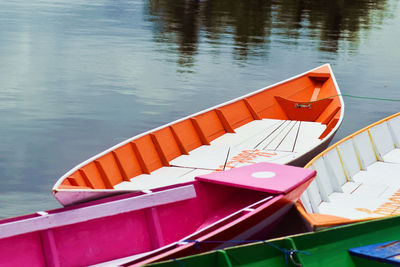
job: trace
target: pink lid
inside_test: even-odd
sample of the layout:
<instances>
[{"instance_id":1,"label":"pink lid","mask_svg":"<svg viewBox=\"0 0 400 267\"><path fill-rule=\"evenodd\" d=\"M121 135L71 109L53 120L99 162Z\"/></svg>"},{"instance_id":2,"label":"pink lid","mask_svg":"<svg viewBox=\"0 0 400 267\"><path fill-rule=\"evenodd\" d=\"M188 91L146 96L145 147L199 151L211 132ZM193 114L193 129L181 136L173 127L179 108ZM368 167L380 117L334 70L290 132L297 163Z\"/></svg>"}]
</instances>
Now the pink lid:
<instances>
[{"instance_id":1,"label":"pink lid","mask_svg":"<svg viewBox=\"0 0 400 267\"><path fill-rule=\"evenodd\" d=\"M285 165L270 163L266 163L258 163L251 165L236 168L226 171L216 172L208 174L197 176L196 180L248 189L267 192L275 194L283 193L287 193L315 176L316 172L315 170L307 169Z\"/></svg>"}]
</instances>

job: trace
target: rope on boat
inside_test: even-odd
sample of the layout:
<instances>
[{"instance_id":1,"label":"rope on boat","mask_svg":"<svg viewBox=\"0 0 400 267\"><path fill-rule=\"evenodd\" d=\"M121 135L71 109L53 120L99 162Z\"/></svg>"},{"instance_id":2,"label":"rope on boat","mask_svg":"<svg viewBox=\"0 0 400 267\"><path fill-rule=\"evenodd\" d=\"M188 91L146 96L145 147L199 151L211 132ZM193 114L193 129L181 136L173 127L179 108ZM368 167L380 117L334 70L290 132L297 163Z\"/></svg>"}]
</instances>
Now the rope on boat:
<instances>
[{"instance_id":1,"label":"rope on boat","mask_svg":"<svg viewBox=\"0 0 400 267\"><path fill-rule=\"evenodd\" d=\"M361 96L346 94L336 94L338 95L333 95L328 97L313 101L307 102L302 102L302 104L306 104L313 103L327 99L333 98L339 96L349 97L352 98L365 99L374 100L385 101L400 102L400 99L382 98L375 97Z\"/></svg>"},{"instance_id":2,"label":"rope on boat","mask_svg":"<svg viewBox=\"0 0 400 267\"><path fill-rule=\"evenodd\" d=\"M285 266L289 267L289 258L293 265L301 267L302 265L299 263L295 261L293 256L297 253L305 254L306 255L310 255L311 253L307 251L303 251L299 250L282 248L272 243L268 242L264 240L232 240L224 241L208 240L204 241L192 240L185 240L181 242L184 243L194 243L195 248L200 250L200 243L236 243L234 244L246 243L263 242L263 243L272 247L278 250L284 254L285 264ZM185 266L182 262L177 259L172 259L176 262L180 265L180 266L185 267Z\"/></svg>"},{"instance_id":3,"label":"rope on boat","mask_svg":"<svg viewBox=\"0 0 400 267\"><path fill-rule=\"evenodd\" d=\"M302 265L299 263L295 261L293 257L295 253L301 253L306 255L310 255L312 253L305 251L291 249L281 248L278 246L272 243L269 243L265 241L262 242L267 245L268 245L277 249L283 253L284 254L285 264L286 266L290 266L288 264L288 257L294 265L297 266L301 267Z\"/></svg>"}]
</instances>

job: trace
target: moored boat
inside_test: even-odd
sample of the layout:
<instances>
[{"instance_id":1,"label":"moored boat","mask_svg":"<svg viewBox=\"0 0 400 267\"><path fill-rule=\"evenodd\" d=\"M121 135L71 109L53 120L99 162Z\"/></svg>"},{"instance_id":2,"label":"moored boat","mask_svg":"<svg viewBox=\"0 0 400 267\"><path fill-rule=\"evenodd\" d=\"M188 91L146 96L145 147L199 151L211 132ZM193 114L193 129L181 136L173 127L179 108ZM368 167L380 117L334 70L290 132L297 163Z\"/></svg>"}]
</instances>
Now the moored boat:
<instances>
[{"instance_id":1,"label":"moored boat","mask_svg":"<svg viewBox=\"0 0 400 267\"><path fill-rule=\"evenodd\" d=\"M189 266L193 267L208 266L260 266L283 267L293 266L312 267L322 266L327 267L361 267L399 265L400 216L352 224L319 231L270 240L232 247L201 254L155 263L148 265L155 267L174 267Z\"/></svg>"},{"instance_id":2,"label":"moored boat","mask_svg":"<svg viewBox=\"0 0 400 267\"><path fill-rule=\"evenodd\" d=\"M186 240L227 240L236 238L248 239L257 234L272 231L275 226L309 184L315 175L315 171L296 167L269 163L256 164L199 176L193 181L156 190L121 195L58 209L4 220L0 220L0 261L2 266L85 266L97 264L105 266L126 264L131 265L140 265L158 260L190 254L197 250L195 244ZM203 252L221 245L211 243L207 246L202 246Z\"/></svg>"},{"instance_id":3,"label":"moored boat","mask_svg":"<svg viewBox=\"0 0 400 267\"><path fill-rule=\"evenodd\" d=\"M281 82L176 121L131 138L97 155L75 167L60 178L53 187L53 192L57 200L64 206L117 194L151 189L191 181L197 176L210 172L229 169L259 162L269 162L302 166L327 146L342 122L344 106L336 80L329 65L327 64Z\"/></svg>"},{"instance_id":4,"label":"moored boat","mask_svg":"<svg viewBox=\"0 0 400 267\"><path fill-rule=\"evenodd\" d=\"M307 221L312 229L317 230L322 228L387 216L400 215L400 182L399 178L400 168L400 112L370 125L359 131L341 140L327 149L305 166L308 168L315 169L318 174L315 180L301 197L300 203L296 204L297 208Z\"/></svg>"}]
</instances>

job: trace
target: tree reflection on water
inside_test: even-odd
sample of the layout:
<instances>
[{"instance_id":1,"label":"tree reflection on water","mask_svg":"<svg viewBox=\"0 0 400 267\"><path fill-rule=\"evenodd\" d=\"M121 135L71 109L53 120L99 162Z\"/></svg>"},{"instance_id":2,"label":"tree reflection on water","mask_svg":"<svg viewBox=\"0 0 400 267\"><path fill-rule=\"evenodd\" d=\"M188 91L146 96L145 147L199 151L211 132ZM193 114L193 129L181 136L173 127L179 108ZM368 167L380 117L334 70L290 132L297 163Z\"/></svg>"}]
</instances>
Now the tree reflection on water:
<instances>
[{"instance_id":1,"label":"tree reflection on water","mask_svg":"<svg viewBox=\"0 0 400 267\"><path fill-rule=\"evenodd\" d=\"M317 49L331 53L337 53L340 40L348 41L350 46L358 46L360 32L364 31L368 32L369 28L378 27L382 23L383 17L388 15L389 5L386 0L377 1L367 0L338 1L290 0L279 1L257 0L153 0L148 0L148 20L152 21L154 38L158 42L171 44L170 49L178 49L180 56L178 63L187 67L192 66L199 47L201 40L210 44L214 47L222 46L228 43L233 47L233 57L238 60L245 60L250 56L267 57L273 41L296 46L300 42L316 43ZM216 53L218 49L210 52Z\"/></svg>"}]
</instances>

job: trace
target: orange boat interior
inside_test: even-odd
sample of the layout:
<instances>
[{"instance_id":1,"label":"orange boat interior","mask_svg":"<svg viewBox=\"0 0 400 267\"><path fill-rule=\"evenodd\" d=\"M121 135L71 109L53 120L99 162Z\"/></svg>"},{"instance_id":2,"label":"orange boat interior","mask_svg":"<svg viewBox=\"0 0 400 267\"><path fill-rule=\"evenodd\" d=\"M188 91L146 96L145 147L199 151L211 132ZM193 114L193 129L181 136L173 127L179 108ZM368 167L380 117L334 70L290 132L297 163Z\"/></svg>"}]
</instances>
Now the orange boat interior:
<instances>
[{"instance_id":1,"label":"orange boat interior","mask_svg":"<svg viewBox=\"0 0 400 267\"><path fill-rule=\"evenodd\" d=\"M103 155L81 167L66 178L62 182L56 189L113 189L115 185L141 174L147 174L164 166L170 166L169 162L176 157L187 154L194 149L204 145L209 145L211 141L227 133L234 133L235 129L254 120L267 119L310 121L319 122L328 126L319 138L324 139L340 120L341 104L329 66L324 66L302 76L282 83L233 102L220 106L169 125L132 140Z\"/></svg>"}]
</instances>

